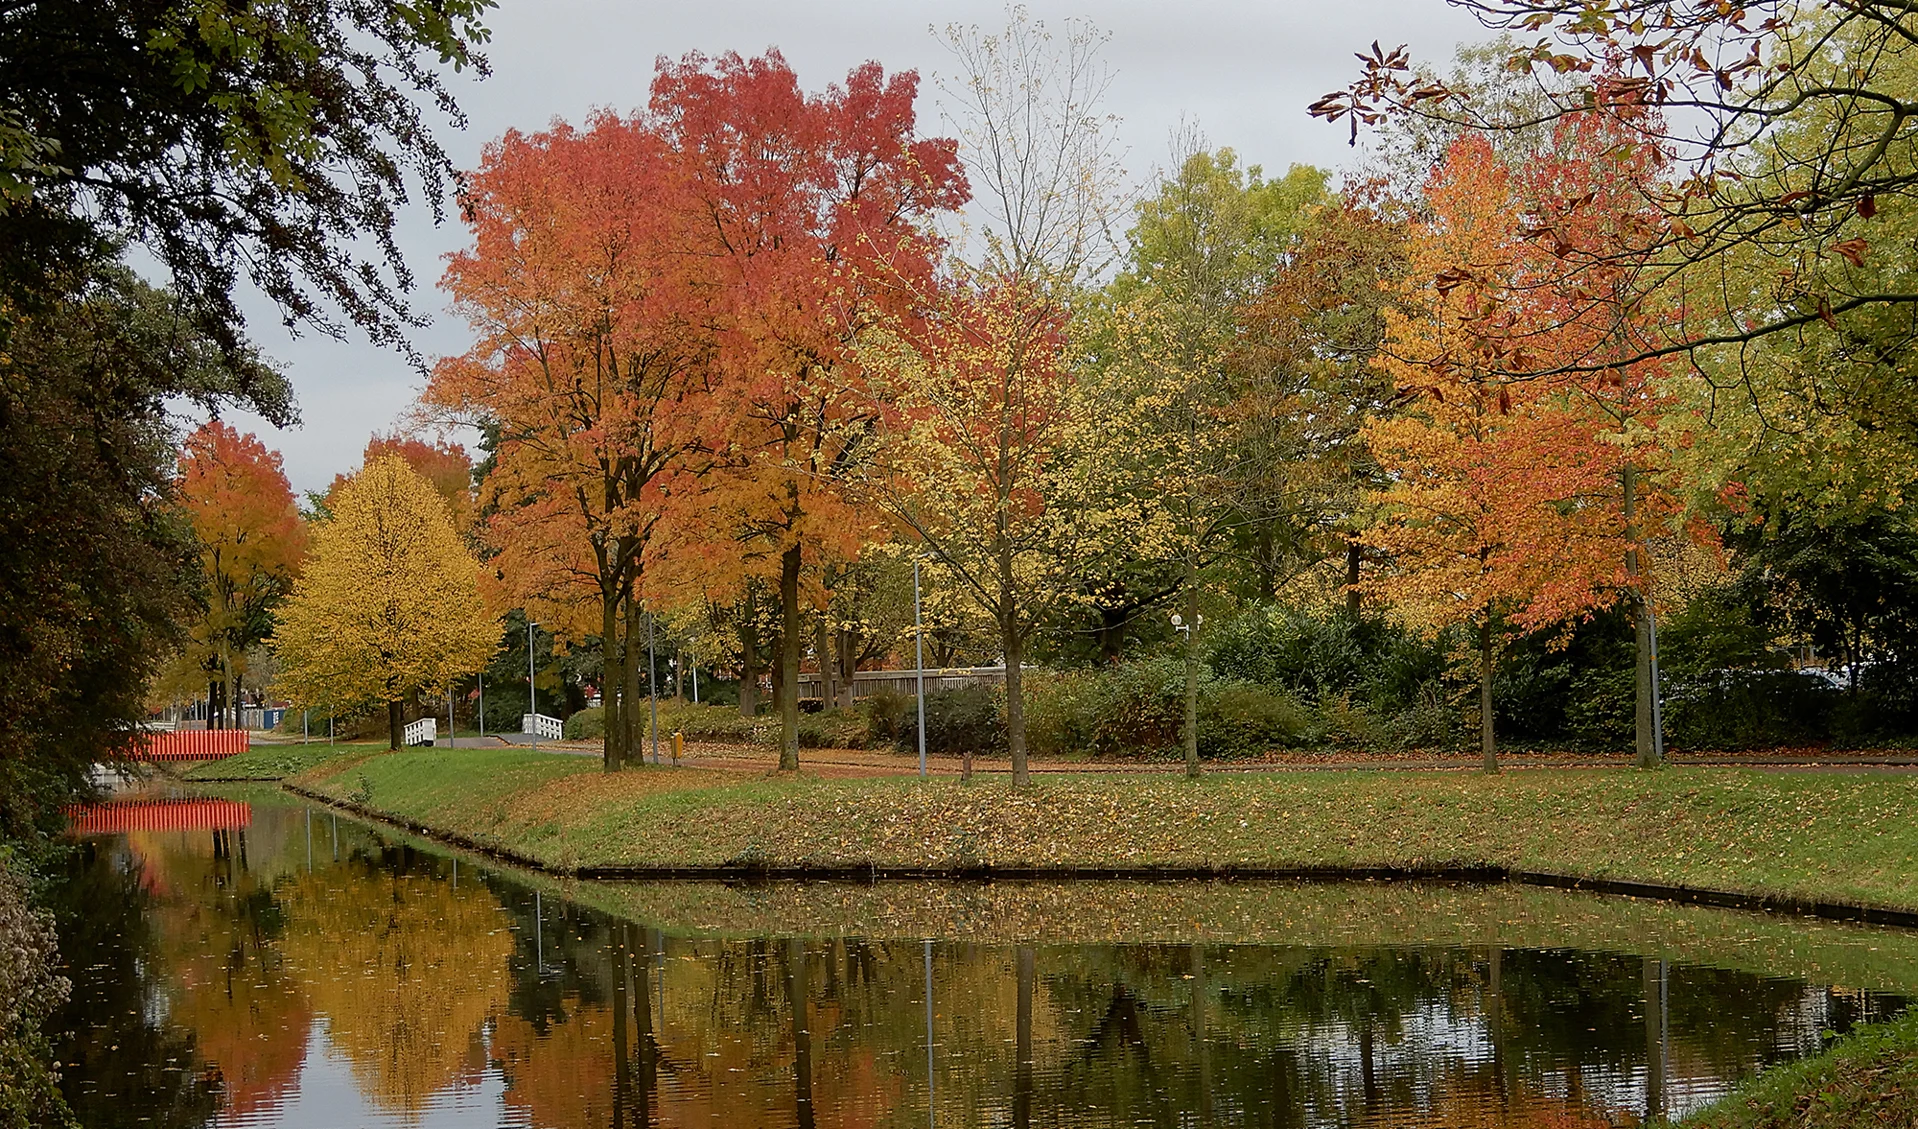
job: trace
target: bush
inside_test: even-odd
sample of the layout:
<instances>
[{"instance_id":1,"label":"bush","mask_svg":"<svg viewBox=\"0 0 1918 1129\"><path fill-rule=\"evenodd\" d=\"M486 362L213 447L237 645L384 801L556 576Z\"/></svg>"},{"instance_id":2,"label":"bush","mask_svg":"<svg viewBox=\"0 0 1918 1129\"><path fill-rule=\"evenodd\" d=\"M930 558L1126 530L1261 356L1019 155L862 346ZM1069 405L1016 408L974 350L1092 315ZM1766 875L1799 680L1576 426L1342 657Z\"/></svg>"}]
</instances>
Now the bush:
<instances>
[{"instance_id":1,"label":"bush","mask_svg":"<svg viewBox=\"0 0 1918 1129\"><path fill-rule=\"evenodd\" d=\"M998 686L967 686L927 692L925 699L926 746L929 753L952 753L996 754L1007 752L1003 710L1003 688ZM895 742L902 750L917 751L917 713L907 716L900 725Z\"/></svg>"},{"instance_id":2,"label":"bush","mask_svg":"<svg viewBox=\"0 0 1918 1129\"><path fill-rule=\"evenodd\" d=\"M590 707L579 711L567 718L563 724L562 736L565 740L580 741L603 739L605 731L603 707Z\"/></svg>"},{"instance_id":3,"label":"bush","mask_svg":"<svg viewBox=\"0 0 1918 1129\"><path fill-rule=\"evenodd\" d=\"M1028 679L1027 718L1029 747L1037 754L1115 757L1176 754L1182 747L1185 671L1181 658L1158 657L1094 670L1055 672ZM1245 681L1217 679L1201 666L1198 709L1200 755L1219 759L1255 755L1276 748L1316 743L1321 737L1313 714L1288 693Z\"/></svg>"},{"instance_id":4,"label":"bush","mask_svg":"<svg viewBox=\"0 0 1918 1129\"><path fill-rule=\"evenodd\" d=\"M858 703L858 708L864 712L872 741L876 744L897 743L907 728L916 724L916 696L887 688L883 688Z\"/></svg>"},{"instance_id":5,"label":"bush","mask_svg":"<svg viewBox=\"0 0 1918 1129\"><path fill-rule=\"evenodd\" d=\"M1755 748L1821 740L1831 732L1834 711L1844 694L1819 677L1790 670L1744 670L1711 671L1666 687L1665 723L1671 742L1682 747L1714 749Z\"/></svg>"}]
</instances>

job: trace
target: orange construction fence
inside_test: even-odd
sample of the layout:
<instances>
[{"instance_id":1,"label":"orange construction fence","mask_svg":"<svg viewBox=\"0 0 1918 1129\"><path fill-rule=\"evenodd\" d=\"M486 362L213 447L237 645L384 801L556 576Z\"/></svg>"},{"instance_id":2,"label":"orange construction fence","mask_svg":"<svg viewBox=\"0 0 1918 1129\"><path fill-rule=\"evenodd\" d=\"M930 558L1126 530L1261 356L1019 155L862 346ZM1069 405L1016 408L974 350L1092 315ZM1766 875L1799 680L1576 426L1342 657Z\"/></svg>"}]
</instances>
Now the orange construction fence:
<instances>
[{"instance_id":1,"label":"orange construction fence","mask_svg":"<svg viewBox=\"0 0 1918 1129\"><path fill-rule=\"evenodd\" d=\"M200 730L145 733L134 759L144 761L210 760L225 758L246 752L249 747L249 731L242 729Z\"/></svg>"}]
</instances>

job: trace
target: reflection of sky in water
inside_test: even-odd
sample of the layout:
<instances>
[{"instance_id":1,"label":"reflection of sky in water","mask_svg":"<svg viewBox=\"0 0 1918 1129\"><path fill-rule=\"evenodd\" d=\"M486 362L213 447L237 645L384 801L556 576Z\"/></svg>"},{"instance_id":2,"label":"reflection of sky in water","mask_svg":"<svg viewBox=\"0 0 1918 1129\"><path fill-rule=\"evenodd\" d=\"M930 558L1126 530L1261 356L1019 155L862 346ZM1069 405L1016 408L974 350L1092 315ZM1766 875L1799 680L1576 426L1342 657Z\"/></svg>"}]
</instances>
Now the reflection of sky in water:
<instances>
[{"instance_id":1,"label":"reflection of sky in water","mask_svg":"<svg viewBox=\"0 0 1918 1129\"><path fill-rule=\"evenodd\" d=\"M1666 1113L1682 1117L1761 1065L1817 1050L1822 1034L1896 1004L1863 992L1590 949L1463 945L1095 944L1004 945L902 940L677 937L530 890L506 876L392 843L359 825L258 802L245 836L163 830L95 840L68 884L73 912L93 915L98 952L69 960L83 1017L70 1017L70 1092L93 1098L92 1115L129 1105L172 1110L155 1123L228 1129L689 1126L949 1126L1252 1123L1294 1127L1597 1125L1644 1112L1657 1054ZM1750 920L1710 910L1677 910L1685 928ZM703 908L721 888L695 887L685 903ZM1017 1068L1016 1042L1031 1044L1031 1067ZM1350 899L1418 895L1353 889ZM934 1008L929 1056L926 1012L928 977ZM1877 944L1861 932L1840 944Z\"/></svg>"},{"instance_id":2,"label":"reflection of sky in water","mask_svg":"<svg viewBox=\"0 0 1918 1129\"><path fill-rule=\"evenodd\" d=\"M517 1129L532 1123L505 1105L506 1080L498 1069L490 1065L474 1076L428 1095L422 1108L412 1113L384 1109L369 1101L353 1076L348 1061L328 1039L323 1019L316 1019L307 1035L305 1056L288 1091L237 1117L218 1113L212 1124L220 1129L323 1129L404 1127L408 1129L469 1129L481 1125Z\"/></svg>"}]
</instances>

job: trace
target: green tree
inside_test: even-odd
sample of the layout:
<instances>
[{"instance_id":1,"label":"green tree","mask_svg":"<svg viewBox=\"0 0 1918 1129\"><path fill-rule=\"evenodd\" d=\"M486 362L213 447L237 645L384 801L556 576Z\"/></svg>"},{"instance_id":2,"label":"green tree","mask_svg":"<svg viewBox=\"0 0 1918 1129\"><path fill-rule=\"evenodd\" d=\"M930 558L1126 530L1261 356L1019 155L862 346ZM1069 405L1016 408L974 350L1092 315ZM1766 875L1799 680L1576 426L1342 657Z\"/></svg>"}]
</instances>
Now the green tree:
<instances>
[{"instance_id":1,"label":"green tree","mask_svg":"<svg viewBox=\"0 0 1918 1129\"><path fill-rule=\"evenodd\" d=\"M88 765L128 754L154 667L177 641L193 572L191 531L171 505L177 436L168 414L168 401L181 395L210 409L234 403L283 421L291 415L286 382L247 350L234 355L182 322L172 295L139 282L121 267L98 265L62 280L69 297L10 319L11 341L0 353L0 605L6 608L0 641L0 837L18 838L57 827L59 804L85 791Z\"/></svg>"}]
</instances>

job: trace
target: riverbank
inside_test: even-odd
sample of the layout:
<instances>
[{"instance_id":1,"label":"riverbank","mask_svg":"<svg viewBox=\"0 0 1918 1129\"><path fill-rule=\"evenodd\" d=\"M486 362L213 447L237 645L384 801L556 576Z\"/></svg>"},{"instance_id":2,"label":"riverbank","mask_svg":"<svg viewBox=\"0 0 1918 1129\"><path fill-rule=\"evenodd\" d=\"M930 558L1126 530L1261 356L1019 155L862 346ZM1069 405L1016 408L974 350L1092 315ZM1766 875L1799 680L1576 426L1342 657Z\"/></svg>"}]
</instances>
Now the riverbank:
<instances>
[{"instance_id":1,"label":"riverbank","mask_svg":"<svg viewBox=\"0 0 1918 1129\"><path fill-rule=\"evenodd\" d=\"M1818 1056L1770 1069L1679 1124L1686 1129L1850 1129L1861 1126L1918 1126L1918 1009L1892 1021L1859 1029Z\"/></svg>"},{"instance_id":2,"label":"riverbank","mask_svg":"<svg viewBox=\"0 0 1918 1129\"><path fill-rule=\"evenodd\" d=\"M301 792L527 865L583 877L768 874L1156 875L1360 872L1505 876L1706 900L1918 921L1918 781L1907 775L1778 773L1746 769L1536 770L1499 776L1379 771L1210 776L1196 782L1154 774L1049 775L1018 791L1005 782L797 776L646 767L606 776L592 760L515 750L410 750L321 766L288 782Z\"/></svg>"}]
</instances>

